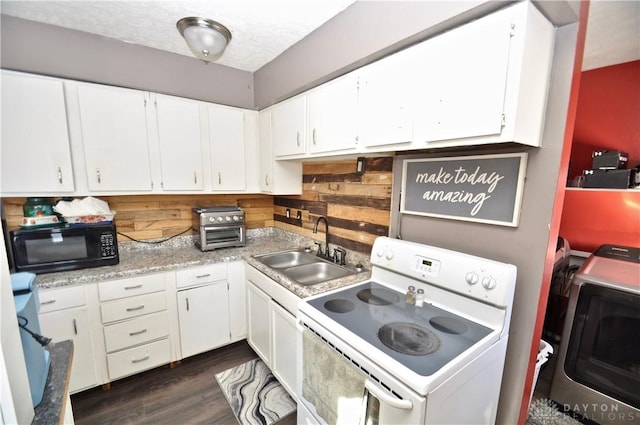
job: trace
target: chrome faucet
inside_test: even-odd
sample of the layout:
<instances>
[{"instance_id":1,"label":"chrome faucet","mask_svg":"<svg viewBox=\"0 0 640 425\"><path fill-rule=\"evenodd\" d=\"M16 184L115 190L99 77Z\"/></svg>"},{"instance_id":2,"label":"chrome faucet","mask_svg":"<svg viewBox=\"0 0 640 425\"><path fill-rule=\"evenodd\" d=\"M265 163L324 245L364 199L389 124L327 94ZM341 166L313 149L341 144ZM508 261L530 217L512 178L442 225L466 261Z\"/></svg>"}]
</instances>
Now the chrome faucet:
<instances>
[{"instance_id":1,"label":"chrome faucet","mask_svg":"<svg viewBox=\"0 0 640 425\"><path fill-rule=\"evenodd\" d=\"M317 255L323 257L329 258L329 241L328 243L329 235L329 226L327 218L323 216L319 216L316 221L313 231L314 234L317 233L319 221L323 220L325 224L325 248L323 253L322 248L318 243L319 246Z\"/></svg>"}]
</instances>

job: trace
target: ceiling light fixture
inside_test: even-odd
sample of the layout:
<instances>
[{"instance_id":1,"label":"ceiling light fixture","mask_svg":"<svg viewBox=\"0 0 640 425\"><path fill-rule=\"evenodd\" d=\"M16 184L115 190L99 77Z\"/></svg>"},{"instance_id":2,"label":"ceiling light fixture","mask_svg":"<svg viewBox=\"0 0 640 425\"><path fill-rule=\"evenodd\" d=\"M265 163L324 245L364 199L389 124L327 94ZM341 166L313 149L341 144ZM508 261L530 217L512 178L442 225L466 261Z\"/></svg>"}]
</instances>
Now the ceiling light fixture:
<instances>
[{"instance_id":1,"label":"ceiling light fixture","mask_svg":"<svg viewBox=\"0 0 640 425\"><path fill-rule=\"evenodd\" d=\"M198 17L187 17L179 20L176 26L180 33L184 38L189 48L196 57L206 62L215 61L221 57L232 37L231 32L223 25L215 21Z\"/></svg>"}]
</instances>

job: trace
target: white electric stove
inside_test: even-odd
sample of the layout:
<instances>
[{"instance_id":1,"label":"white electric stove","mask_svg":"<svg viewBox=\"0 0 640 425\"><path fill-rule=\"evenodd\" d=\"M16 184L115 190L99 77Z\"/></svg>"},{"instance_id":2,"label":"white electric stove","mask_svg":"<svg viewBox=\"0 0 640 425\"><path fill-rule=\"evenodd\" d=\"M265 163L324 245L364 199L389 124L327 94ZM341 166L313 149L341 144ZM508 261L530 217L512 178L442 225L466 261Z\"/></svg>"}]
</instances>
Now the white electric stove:
<instances>
[{"instance_id":1,"label":"white electric stove","mask_svg":"<svg viewBox=\"0 0 640 425\"><path fill-rule=\"evenodd\" d=\"M371 254L372 276L368 281L302 300L298 307L299 334L298 355L298 423L330 424L341 423L383 424L452 423L493 423L495 419L504 362L516 277L516 266L440 248L382 237L375 241ZM406 302L409 286L424 293L424 303Z\"/></svg>"}]
</instances>

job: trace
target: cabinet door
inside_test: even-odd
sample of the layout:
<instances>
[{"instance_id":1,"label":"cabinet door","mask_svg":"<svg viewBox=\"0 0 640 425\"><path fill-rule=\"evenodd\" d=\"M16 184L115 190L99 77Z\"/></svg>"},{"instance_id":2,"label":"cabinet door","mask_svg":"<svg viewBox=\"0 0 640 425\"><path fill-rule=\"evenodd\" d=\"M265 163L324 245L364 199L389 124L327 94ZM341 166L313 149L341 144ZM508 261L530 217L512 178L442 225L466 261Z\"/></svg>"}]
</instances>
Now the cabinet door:
<instances>
[{"instance_id":1,"label":"cabinet door","mask_svg":"<svg viewBox=\"0 0 640 425\"><path fill-rule=\"evenodd\" d=\"M80 108L81 122L89 191L147 191L152 189L146 113L146 93L141 91L87 84L81 84L78 88L78 97Z\"/></svg>"},{"instance_id":2,"label":"cabinet door","mask_svg":"<svg viewBox=\"0 0 640 425\"><path fill-rule=\"evenodd\" d=\"M325 84L311 91L308 95L309 123L308 127L309 153L320 153L355 149L357 140L357 104L358 88L357 77L353 72L347 75Z\"/></svg>"},{"instance_id":3,"label":"cabinet door","mask_svg":"<svg viewBox=\"0 0 640 425\"><path fill-rule=\"evenodd\" d=\"M260 111L259 120L259 139L260 145L259 149L260 163L260 188L263 193L280 194L302 194L302 163L298 160L275 160L273 152L272 127L272 115L271 110Z\"/></svg>"},{"instance_id":4,"label":"cabinet door","mask_svg":"<svg viewBox=\"0 0 640 425\"><path fill-rule=\"evenodd\" d=\"M246 293L245 266L243 261L233 262L228 264L229 302L229 308L230 326L231 340L235 341L246 338L247 332L246 317Z\"/></svg>"},{"instance_id":5,"label":"cabinet door","mask_svg":"<svg viewBox=\"0 0 640 425\"><path fill-rule=\"evenodd\" d=\"M262 192L270 193L273 192L273 161L274 163L273 153L271 127L271 111L269 110L259 112L259 147L260 169L260 187Z\"/></svg>"},{"instance_id":6,"label":"cabinet door","mask_svg":"<svg viewBox=\"0 0 640 425\"><path fill-rule=\"evenodd\" d=\"M359 144L366 147L371 147L398 144L403 143L408 144L412 141L413 133L413 109L414 89L411 79L411 70L414 65L407 56L406 50L367 66L359 71L358 116L358 128Z\"/></svg>"},{"instance_id":7,"label":"cabinet door","mask_svg":"<svg viewBox=\"0 0 640 425\"><path fill-rule=\"evenodd\" d=\"M300 95L282 102L276 105L272 109L272 135L273 153L276 158L294 155L304 155L306 147L306 95Z\"/></svg>"},{"instance_id":8,"label":"cabinet door","mask_svg":"<svg viewBox=\"0 0 640 425\"><path fill-rule=\"evenodd\" d=\"M204 186L203 177L203 161L200 118L200 104L194 101L161 95L155 95L155 104L157 111L157 121L162 181L162 189L167 191L180 190L203 190Z\"/></svg>"},{"instance_id":9,"label":"cabinet door","mask_svg":"<svg viewBox=\"0 0 640 425\"><path fill-rule=\"evenodd\" d=\"M271 306L272 336L272 345L273 349L272 364L271 368L275 376L294 398L296 394L297 370L297 330L295 317L276 303L272 301Z\"/></svg>"},{"instance_id":10,"label":"cabinet door","mask_svg":"<svg viewBox=\"0 0 640 425\"><path fill-rule=\"evenodd\" d=\"M7 72L2 72L1 121L1 193L57 193L72 192L74 188L65 103L62 81L36 77Z\"/></svg>"},{"instance_id":11,"label":"cabinet door","mask_svg":"<svg viewBox=\"0 0 640 425\"><path fill-rule=\"evenodd\" d=\"M500 134L502 127L509 55L511 25L510 20L502 14L494 14L450 31L427 41L411 49L415 59L416 98L415 139L420 142L474 137L495 134Z\"/></svg>"},{"instance_id":12,"label":"cabinet door","mask_svg":"<svg viewBox=\"0 0 640 425\"><path fill-rule=\"evenodd\" d=\"M247 286L247 340L250 345L269 367L271 367L271 342L270 319L270 297L250 283Z\"/></svg>"},{"instance_id":13,"label":"cabinet door","mask_svg":"<svg viewBox=\"0 0 640 425\"><path fill-rule=\"evenodd\" d=\"M235 108L220 106L209 106L208 108L211 161L212 185L213 190L246 190L245 166L244 111Z\"/></svg>"},{"instance_id":14,"label":"cabinet door","mask_svg":"<svg viewBox=\"0 0 640 425\"><path fill-rule=\"evenodd\" d=\"M51 338L55 342L67 340L73 340L74 348L74 354L71 372L70 387L70 392L77 392L84 389L98 385L96 371L94 367L95 361L91 335L89 324L89 319L87 307L80 307L70 309L54 311L40 314L39 317L42 334Z\"/></svg>"},{"instance_id":15,"label":"cabinet door","mask_svg":"<svg viewBox=\"0 0 640 425\"><path fill-rule=\"evenodd\" d=\"M227 282L223 281L205 286L179 291L177 295L180 336L182 357L187 357L210 350L230 342L228 291Z\"/></svg>"}]
</instances>

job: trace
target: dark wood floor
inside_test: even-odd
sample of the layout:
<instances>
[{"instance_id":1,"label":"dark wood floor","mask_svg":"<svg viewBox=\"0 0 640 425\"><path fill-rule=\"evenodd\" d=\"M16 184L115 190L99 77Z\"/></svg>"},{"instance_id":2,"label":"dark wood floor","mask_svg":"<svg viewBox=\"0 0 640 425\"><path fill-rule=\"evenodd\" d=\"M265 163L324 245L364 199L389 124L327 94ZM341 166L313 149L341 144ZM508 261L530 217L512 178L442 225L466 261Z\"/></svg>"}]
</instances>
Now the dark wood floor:
<instances>
[{"instance_id":1,"label":"dark wood floor","mask_svg":"<svg viewBox=\"0 0 640 425\"><path fill-rule=\"evenodd\" d=\"M215 379L215 374L257 357L245 340L219 349L185 359L173 367L165 366L126 378L112 382L109 390L98 387L71 396L74 418L77 425L123 424L238 424L235 417ZM280 425L292 425L296 423L296 415L293 414L276 423Z\"/></svg>"}]
</instances>

